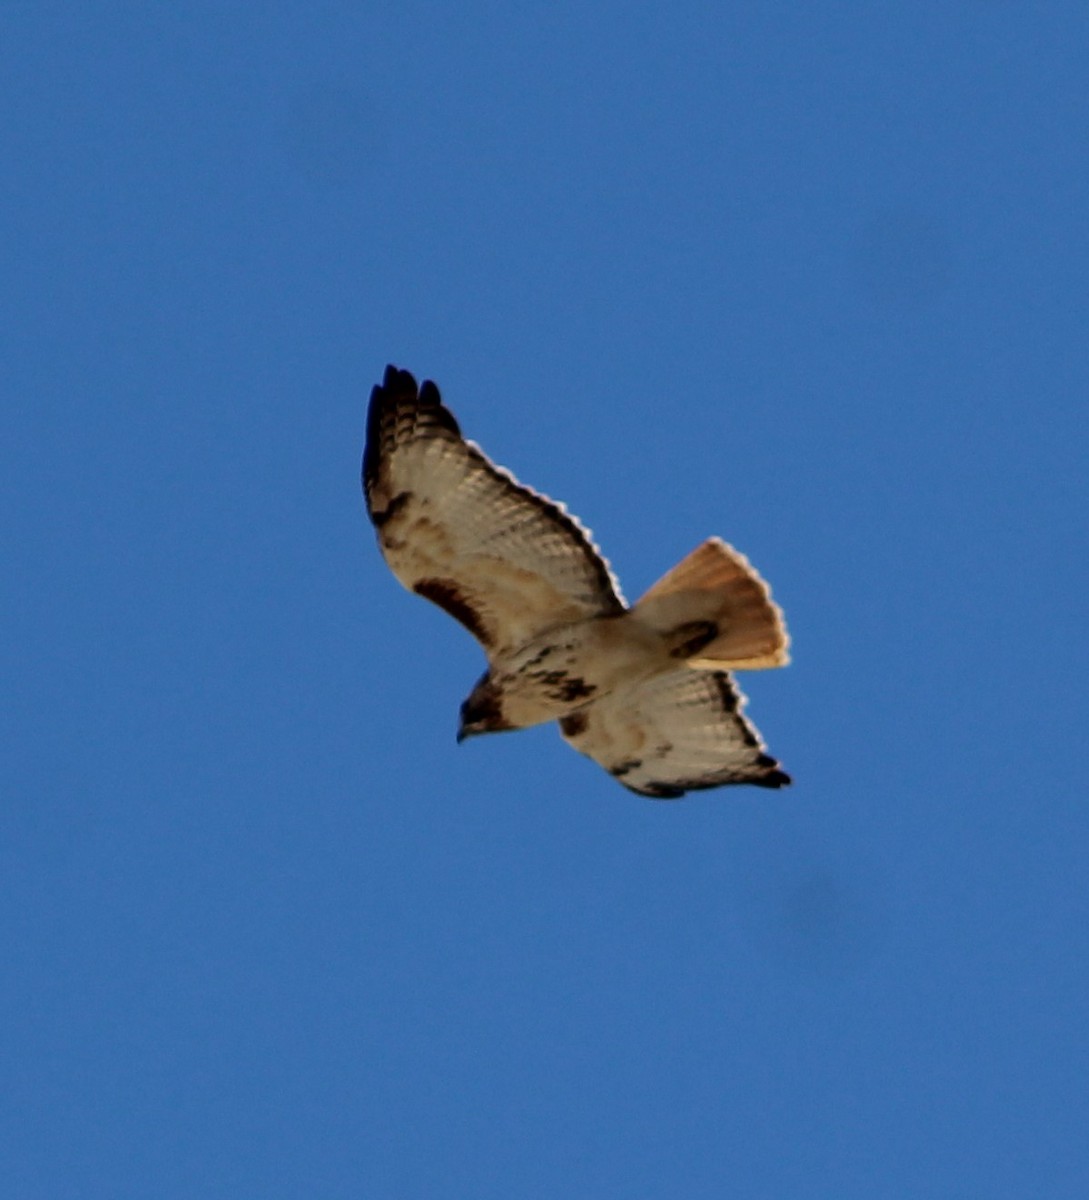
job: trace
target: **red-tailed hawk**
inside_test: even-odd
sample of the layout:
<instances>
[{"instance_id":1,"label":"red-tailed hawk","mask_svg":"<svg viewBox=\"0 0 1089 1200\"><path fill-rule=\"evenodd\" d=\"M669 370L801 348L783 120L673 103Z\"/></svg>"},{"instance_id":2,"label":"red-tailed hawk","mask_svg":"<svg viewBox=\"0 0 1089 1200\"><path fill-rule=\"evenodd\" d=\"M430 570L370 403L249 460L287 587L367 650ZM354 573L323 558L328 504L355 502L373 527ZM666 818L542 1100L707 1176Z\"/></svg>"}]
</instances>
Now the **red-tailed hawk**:
<instances>
[{"instance_id":1,"label":"red-tailed hawk","mask_svg":"<svg viewBox=\"0 0 1089 1200\"><path fill-rule=\"evenodd\" d=\"M790 782L741 711L745 700L727 671L786 665L788 641L781 612L747 559L717 538L707 540L655 584L631 609L624 603L617 581L585 528L560 505L518 483L464 437L435 385L390 366L371 396L362 474L365 498L385 560L403 586L440 605L482 643L490 665L461 707L458 741L475 734L515 729L557 719L564 738L634 792L657 798L676 798L688 790L742 783L778 788Z\"/></svg>"}]
</instances>

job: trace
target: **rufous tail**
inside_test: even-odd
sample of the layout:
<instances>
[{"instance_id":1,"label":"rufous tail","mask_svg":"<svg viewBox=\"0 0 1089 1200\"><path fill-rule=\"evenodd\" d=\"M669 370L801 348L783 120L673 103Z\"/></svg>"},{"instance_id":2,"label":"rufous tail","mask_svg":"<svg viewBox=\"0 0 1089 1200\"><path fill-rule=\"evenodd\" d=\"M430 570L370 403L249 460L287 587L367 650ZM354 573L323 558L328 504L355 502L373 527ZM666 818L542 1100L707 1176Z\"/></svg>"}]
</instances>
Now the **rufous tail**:
<instances>
[{"instance_id":1,"label":"rufous tail","mask_svg":"<svg viewBox=\"0 0 1089 1200\"><path fill-rule=\"evenodd\" d=\"M750 670L783 666L789 662L789 639L780 608L771 600L770 589L745 557L718 538L709 538L651 587L634 607L634 614L664 636L674 656L694 667Z\"/></svg>"}]
</instances>

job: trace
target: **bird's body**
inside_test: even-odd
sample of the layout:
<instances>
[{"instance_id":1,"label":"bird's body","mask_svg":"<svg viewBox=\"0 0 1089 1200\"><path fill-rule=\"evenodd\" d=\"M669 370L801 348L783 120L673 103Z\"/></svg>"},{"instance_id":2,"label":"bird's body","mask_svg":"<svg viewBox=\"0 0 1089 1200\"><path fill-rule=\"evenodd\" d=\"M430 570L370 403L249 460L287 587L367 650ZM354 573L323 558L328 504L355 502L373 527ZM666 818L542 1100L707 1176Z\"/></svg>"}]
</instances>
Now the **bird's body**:
<instances>
[{"instance_id":1,"label":"bird's body","mask_svg":"<svg viewBox=\"0 0 1089 1200\"><path fill-rule=\"evenodd\" d=\"M521 728L557 719L564 737L634 791L661 798L678 796L688 789L747 782L775 788L789 782L740 710L744 702L726 669L780 666L788 660L786 630L767 588L745 558L716 538L704 542L629 609L612 572L584 529L563 507L519 484L463 436L430 381L418 389L411 374L391 367L371 398L363 473L365 497L386 561L404 586L440 605L473 633L487 652L489 667L462 706L459 737Z\"/></svg>"},{"instance_id":2,"label":"bird's body","mask_svg":"<svg viewBox=\"0 0 1089 1200\"><path fill-rule=\"evenodd\" d=\"M605 618L590 618L543 632L518 649L495 657L481 684L502 695L502 718L508 728L522 728L562 718L615 691L676 668L676 660L671 658L660 634L643 624L631 610Z\"/></svg>"}]
</instances>

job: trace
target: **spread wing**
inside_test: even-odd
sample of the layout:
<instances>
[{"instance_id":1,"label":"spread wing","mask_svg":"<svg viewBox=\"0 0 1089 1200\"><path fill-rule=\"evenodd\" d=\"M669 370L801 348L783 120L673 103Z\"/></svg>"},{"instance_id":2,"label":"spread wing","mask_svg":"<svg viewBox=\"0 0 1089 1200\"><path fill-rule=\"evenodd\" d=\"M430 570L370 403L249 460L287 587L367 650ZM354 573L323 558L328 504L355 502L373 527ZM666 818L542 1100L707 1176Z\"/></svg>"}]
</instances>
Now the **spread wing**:
<instances>
[{"instance_id":1,"label":"spread wing","mask_svg":"<svg viewBox=\"0 0 1089 1200\"><path fill-rule=\"evenodd\" d=\"M728 673L685 668L612 693L560 720L562 735L572 746L598 763L630 790L656 798L677 798L689 790L743 783L779 788L791 782L776 760L764 753L764 745L754 726L740 713L745 701Z\"/></svg>"},{"instance_id":2,"label":"spread wing","mask_svg":"<svg viewBox=\"0 0 1089 1200\"><path fill-rule=\"evenodd\" d=\"M426 380L419 390L413 375L390 366L370 398L362 486L385 560L403 586L437 603L469 629L490 654L518 648L536 634L554 626L625 610L617 581L586 530L558 504L518 483L510 474L494 465L477 446L465 440L434 384Z\"/></svg>"}]
</instances>

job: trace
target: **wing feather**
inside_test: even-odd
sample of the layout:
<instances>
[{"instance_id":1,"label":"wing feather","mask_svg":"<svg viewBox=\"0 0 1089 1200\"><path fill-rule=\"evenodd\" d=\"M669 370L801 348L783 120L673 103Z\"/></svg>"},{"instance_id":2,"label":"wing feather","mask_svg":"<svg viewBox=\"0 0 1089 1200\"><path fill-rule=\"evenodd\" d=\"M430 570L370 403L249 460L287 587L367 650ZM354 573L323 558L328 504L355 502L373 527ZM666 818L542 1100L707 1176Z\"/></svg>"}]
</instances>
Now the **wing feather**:
<instances>
[{"instance_id":1,"label":"wing feather","mask_svg":"<svg viewBox=\"0 0 1089 1200\"><path fill-rule=\"evenodd\" d=\"M617 580L586 529L559 504L525 486L491 462L477 446L463 438L457 422L430 380L418 388L413 375L390 366L371 396L362 474L367 506L388 566L403 585L440 605L474 634L490 655L517 648L552 626L625 611Z\"/></svg>"},{"instance_id":2,"label":"wing feather","mask_svg":"<svg viewBox=\"0 0 1089 1200\"><path fill-rule=\"evenodd\" d=\"M572 746L601 765L629 790L656 798L676 798L691 790L745 783L777 788L791 783L775 759L764 753L764 744L754 726L741 714L745 699L727 672L682 668L633 687L613 692L560 721L561 733Z\"/></svg>"}]
</instances>

